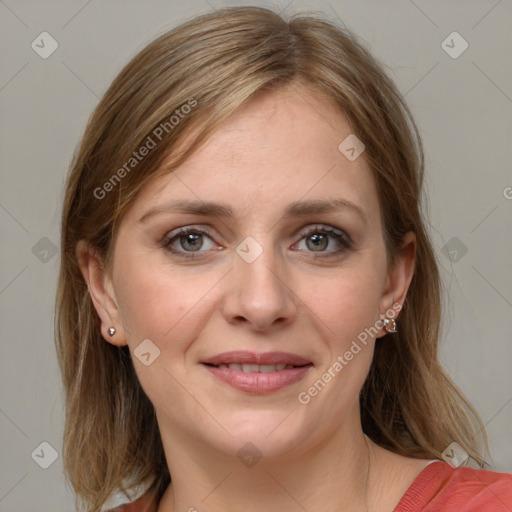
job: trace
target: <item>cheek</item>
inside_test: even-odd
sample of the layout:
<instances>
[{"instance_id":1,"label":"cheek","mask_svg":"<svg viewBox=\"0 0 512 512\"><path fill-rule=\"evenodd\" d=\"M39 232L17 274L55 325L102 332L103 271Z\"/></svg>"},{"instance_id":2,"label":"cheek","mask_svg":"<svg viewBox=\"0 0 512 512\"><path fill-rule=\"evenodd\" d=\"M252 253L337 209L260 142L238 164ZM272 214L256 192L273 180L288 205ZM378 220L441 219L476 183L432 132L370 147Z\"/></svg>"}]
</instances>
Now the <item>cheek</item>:
<instances>
[{"instance_id":1,"label":"cheek","mask_svg":"<svg viewBox=\"0 0 512 512\"><path fill-rule=\"evenodd\" d=\"M125 259L117 266L116 294L123 324L126 331L129 345L133 349L144 339L149 338L160 347L173 350L178 348L188 337L193 339L199 325L198 314L201 310L201 303L207 304L207 291L219 280L210 275L194 275L185 269L173 268L164 264L153 264L150 259L138 258L134 256Z\"/></svg>"},{"instance_id":2,"label":"cheek","mask_svg":"<svg viewBox=\"0 0 512 512\"><path fill-rule=\"evenodd\" d=\"M324 326L325 331L337 349L341 350L367 328L374 325L379 318L380 308L382 275L380 267L371 267L359 264L349 268L345 268L312 286L305 286L299 294L303 297L307 297L306 305L313 311Z\"/></svg>"}]
</instances>

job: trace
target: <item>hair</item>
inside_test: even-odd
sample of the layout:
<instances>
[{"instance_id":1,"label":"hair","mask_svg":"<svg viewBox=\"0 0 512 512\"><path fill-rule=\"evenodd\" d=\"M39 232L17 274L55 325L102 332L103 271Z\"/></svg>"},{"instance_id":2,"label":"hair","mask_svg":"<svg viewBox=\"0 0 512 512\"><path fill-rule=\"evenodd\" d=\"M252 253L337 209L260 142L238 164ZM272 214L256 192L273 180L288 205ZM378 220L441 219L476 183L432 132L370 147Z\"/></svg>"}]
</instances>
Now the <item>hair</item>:
<instances>
[{"instance_id":1,"label":"hair","mask_svg":"<svg viewBox=\"0 0 512 512\"><path fill-rule=\"evenodd\" d=\"M487 436L480 416L441 366L437 356L441 319L441 284L438 265L423 217L421 196L425 159L420 135L407 104L381 64L349 30L314 14L295 14L287 19L271 10L255 7L233 7L196 17L152 41L121 70L93 112L70 166L62 212L61 265L56 302L56 348L66 396L66 414L63 447L64 470L76 494L90 511L97 512L114 492L149 483L148 488L159 500L171 481L153 405L144 392L136 376L128 346L117 347L103 340L99 320L77 261L76 248L79 240L86 240L109 268L118 226L131 203L148 181L181 165L234 111L258 95L271 92L279 87L300 85L332 104L346 116L352 131L365 145L364 155L377 186L388 265L394 262L405 232L414 231L417 240L415 270L399 319L399 333L387 335L376 344L371 367L360 394L362 429L374 442L398 454L416 458L442 458L442 452L455 440L481 468L487 464L478 451L481 442L488 454ZM135 159L134 153L151 139L156 144L143 158Z\"/></svg>"}]
</instances>

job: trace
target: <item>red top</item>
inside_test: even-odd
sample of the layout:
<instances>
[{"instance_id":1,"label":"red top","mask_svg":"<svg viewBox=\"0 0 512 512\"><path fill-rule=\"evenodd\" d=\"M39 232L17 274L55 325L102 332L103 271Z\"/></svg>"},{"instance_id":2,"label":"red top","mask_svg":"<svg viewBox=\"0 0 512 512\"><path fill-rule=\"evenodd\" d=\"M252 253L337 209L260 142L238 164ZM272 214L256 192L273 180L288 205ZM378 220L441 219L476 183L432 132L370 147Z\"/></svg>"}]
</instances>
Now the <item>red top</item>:
<instances>
[{"instance_id":1,"label":"red top","mask_svg":"<svg viewBox=\"0 0 512 512\"><path fill-rule=\"evenodd\" d=\"M423 469L403 496L393 512L512 512L512 474L495 472L464 467L454 468L448 464L441 461L436 461Z\"/></svg>"},{"instance_id":2,"label":"red top","mask_svg":"<svg viewBox=\"0 0 512 512\"><path fill-rule=\"evenodd\" d=\"M416 478L403 496L393 512L512 512L512 474L495 472L464 467L455 468L442 461L436 461L425 467ZM147 497L143 496L135 501L110 510L109 512L157 512L158 504Z\"/></svg>"}]
</instances>

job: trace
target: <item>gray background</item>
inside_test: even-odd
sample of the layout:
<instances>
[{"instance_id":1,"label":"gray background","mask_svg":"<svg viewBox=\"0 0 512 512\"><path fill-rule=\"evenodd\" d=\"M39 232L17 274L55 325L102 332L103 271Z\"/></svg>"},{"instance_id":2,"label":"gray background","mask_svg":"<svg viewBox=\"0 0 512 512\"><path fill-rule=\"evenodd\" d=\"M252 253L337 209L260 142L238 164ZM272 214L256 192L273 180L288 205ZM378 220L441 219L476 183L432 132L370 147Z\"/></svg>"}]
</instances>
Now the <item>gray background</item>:
<instances>
[{"instance_id":1,"label":"gray background","mask_svg":"<svg viewBox=\"0 0 512 512\"><path fill-rule=\"evenodd\" d=\"M0 267L1 338L2 342L0 414L0 512L73 511L73 497L62 473L63 396L53 341L53 303L58 268L59 218L64 179L72 154L89 116L105 89L129 58L157 35L194 15L237 2L192 0L185 3L173 1L0 1L1 67L0 76L2 180L0 203L1 246ZM481 413L490 437L493 470L512 472L512 344L512 255L512 201L511 136L512 79L511 38L512 3L508 0L456 0L333 1L289 2L287 13L311 7L334 19L338 16L370 46L375 55L385 63L413 111L425 143L427 172L426 191L430 199L431 232L441 264L446 289L441 361ZM31 43L45 30L58 42L58 49L45 60L31 48ZM469 43L468 49L457 58L450 57L440 44L455 30ZM48 442L60 455L46 470L35 463L41 442ZM286 3L249 2L254 5L285 7Z\"/></svg>"}]
</instances>

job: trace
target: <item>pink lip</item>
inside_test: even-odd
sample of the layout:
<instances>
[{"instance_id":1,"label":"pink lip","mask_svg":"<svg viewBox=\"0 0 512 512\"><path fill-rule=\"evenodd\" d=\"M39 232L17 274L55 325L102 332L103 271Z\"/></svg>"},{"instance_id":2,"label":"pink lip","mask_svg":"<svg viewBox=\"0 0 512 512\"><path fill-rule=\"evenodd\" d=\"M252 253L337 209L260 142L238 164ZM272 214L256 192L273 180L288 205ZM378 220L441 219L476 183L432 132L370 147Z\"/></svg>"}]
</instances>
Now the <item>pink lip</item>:
<instances>
[{"instance_id":1,"label":"pink lip","mask_svg":"<svg viewBox=\"0 0 512 512\"><path fill-rule=\"evenodd\" d=\"M298 381L303 378L313 365L310 361L293 354L277 352L259 354L250 352L227 352L208 359L202 362L204 366L214 377L238 390L256 394L263 394L281 389ZM209 365L229 364L233 363L242 364L272 365L277 364L293 365L297 367L271 372L245 372L228 368L220 368Z\"/></svg>"},{"instance_id":2,"label":"pink lip","mask_svg":"<svg viewBox=\"0 0 512 512\"><path fill-rule=\"evenodd\" d=\"M311 361L297 355L289 353L280 352L257 353L246 351L234 351L230 352L225 352L202 361L203 364L209 364L213 365L238 363L239 364L256 364L261 365L284 364L297 366L301 366L311 364Z\"/></svg>"}]
</instances>

